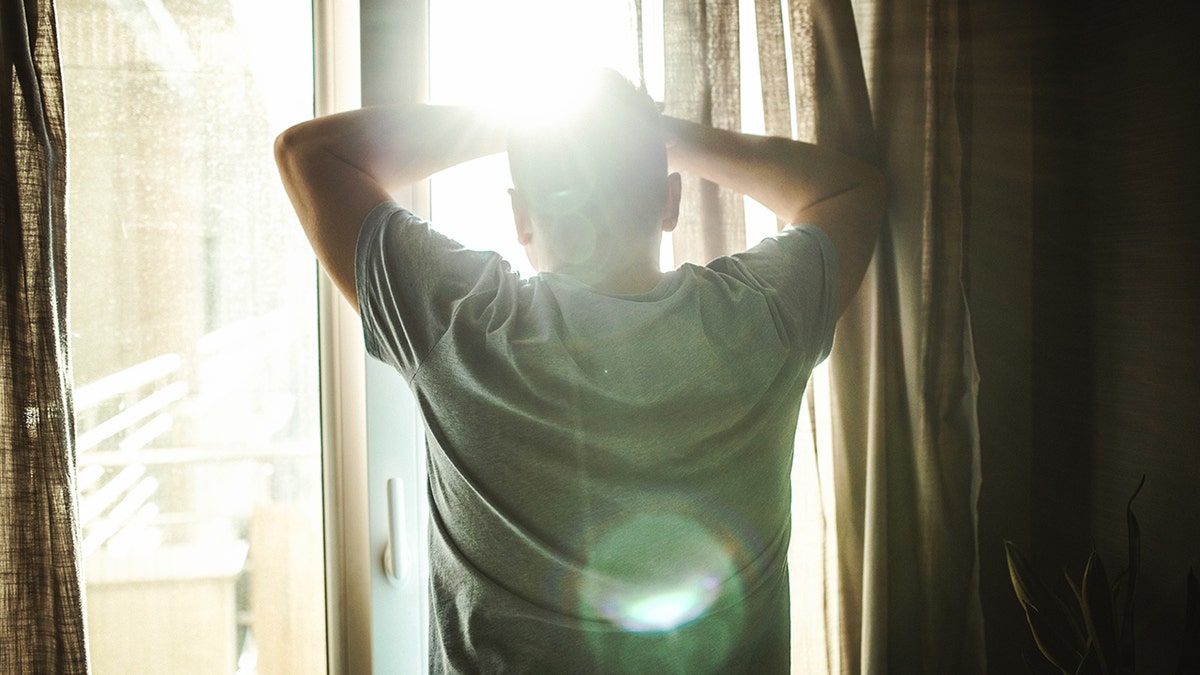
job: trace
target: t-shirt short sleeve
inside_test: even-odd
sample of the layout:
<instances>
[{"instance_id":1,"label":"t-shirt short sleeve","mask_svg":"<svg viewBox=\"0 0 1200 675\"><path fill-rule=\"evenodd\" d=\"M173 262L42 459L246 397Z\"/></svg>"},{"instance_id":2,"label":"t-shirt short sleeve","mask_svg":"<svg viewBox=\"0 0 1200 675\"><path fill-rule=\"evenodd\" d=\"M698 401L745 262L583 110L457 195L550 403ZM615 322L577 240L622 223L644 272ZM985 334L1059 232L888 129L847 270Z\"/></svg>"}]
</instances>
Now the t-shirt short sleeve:
<instances>
[{"instance_id":1,"label":"t-shirt short sleeve","mask_svg":"<svg viewBox=\"0 0 1200 675\"><path fill-rule=\"evenodd\" d=\"M366 218L358 238L356 254L356 288L366 347L369 354L396 367L410 381L420 364L446 332L461 301L477 293L493 291L501 276L508 273L507 265L497 253L471 250L432 229L427 222L393 202L386 202L376 207Z\"/></svg>"},{"instance_id":2,"label":"t-shirt short sleeve","mask_svg":"<svg viewBox=\"0 0 1200 675\"><path fill-rule=\"evenodd\" d=\"M839 309L839 276L837 254L830 239L820 228L810 225L798 225L787 228L777 235L768 238L746 251L729 256L727 265L751 277L753 281L770 292L783 329L791 344L801 346L816 363L826 358L831 350Z\"/></svg>"}]
</instances>

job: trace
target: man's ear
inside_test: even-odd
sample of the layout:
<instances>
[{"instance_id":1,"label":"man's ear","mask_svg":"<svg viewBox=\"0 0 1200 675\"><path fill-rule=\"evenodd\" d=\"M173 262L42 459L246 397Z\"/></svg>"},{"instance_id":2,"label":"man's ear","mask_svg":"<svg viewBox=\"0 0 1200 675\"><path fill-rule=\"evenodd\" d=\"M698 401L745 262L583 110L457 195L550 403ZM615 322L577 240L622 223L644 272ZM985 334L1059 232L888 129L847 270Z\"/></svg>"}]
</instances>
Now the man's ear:
<instances>
[{"instance_id":1,"label":"man's ear","mask_svg":"<svg viewBox=\"0 0 1200 675\"><path fill-rule=\"evenodd\" d=\"M661 229L665 232L669 232L674 230L678 223L681 197L681 177L679 173L675 172L667 175L667 198L661 223Z\"/></svg>"},{"instance_id":2,"label":"man's ear","mask_svg":"<svg viewBox=\"0 0 1200 675\"><path fill-rule=\"evenodd\" d=\"M532 222L527 205L523 196L514 187L508 190L512 207L514 222L518 243L523 246L528 246L532 240L533 235Z\"/></svg>"}]
</instances>

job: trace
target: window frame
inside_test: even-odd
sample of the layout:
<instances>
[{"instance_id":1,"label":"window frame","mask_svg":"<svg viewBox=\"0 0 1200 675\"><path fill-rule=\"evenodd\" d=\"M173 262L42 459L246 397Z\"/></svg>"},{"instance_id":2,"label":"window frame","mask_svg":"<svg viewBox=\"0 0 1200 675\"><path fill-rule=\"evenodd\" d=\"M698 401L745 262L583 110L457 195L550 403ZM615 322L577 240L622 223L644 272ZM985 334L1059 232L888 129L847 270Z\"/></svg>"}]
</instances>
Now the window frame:
<instances>
[{"instance_id":1,"label":"window frame","mask_svg":"<svg viewBox=\"0 0 1200 675\"><path fill-rule=\"evenodd\" d=\"M427 530L420 506L425 501L424 444L415 401L399 373L365 354L360 319L323 271L317 282L320 352L323 478L325 494L326 613L328 673L407 673L427 663L427 571L422 551ZM315 112L318 116L368 105L425 101L427 90L427 4L425 0L313 0ZM402 529L411 572L401 583L387 578L383 556L389 544L387 479L398 477L407 521ZM420 216L429 216L429 184L427 180L392 195Z\"/></svg>"},{"instance_id":2,"label":"window frame","mask_svg":"<svg viewBox=\"0 0 1200 675\"><path fill-rule=\"evenodd\" d=\"M361 672L369 668L369 606L369 584L364 587L362 570L369 562L359 551L365 549L367 537L365 388L364 350L357 318L324 271L317 272L318 320L324 531L327 672L333 675ZM319 116L359 106L359 18L350 3L339 0L313 0L314 114Z\"/></svg>"}]
</instances>

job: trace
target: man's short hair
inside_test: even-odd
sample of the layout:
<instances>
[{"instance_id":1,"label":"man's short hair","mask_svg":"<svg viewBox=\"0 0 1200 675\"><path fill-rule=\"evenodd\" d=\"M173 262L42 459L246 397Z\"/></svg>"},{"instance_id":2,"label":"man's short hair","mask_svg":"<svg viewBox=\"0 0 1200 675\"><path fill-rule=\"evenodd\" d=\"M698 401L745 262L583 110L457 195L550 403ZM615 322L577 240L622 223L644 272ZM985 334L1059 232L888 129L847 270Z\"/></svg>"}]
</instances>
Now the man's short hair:
<instances>
[{"instance_id":1,"label":"man's short hair","mask_svg":"<svg viewBox=\"0 0 1200 675\"><path fill-rule=\"evenodd\" d=\"M653 100L620 74L607 68L586 74L580 102L559 117L513 129L508 140L509 161L514 187L523 194L534 218L546 221L582 216L610 227L656 225L665 203L667 164L661 116Z\"/></svg>"}]
</instances>

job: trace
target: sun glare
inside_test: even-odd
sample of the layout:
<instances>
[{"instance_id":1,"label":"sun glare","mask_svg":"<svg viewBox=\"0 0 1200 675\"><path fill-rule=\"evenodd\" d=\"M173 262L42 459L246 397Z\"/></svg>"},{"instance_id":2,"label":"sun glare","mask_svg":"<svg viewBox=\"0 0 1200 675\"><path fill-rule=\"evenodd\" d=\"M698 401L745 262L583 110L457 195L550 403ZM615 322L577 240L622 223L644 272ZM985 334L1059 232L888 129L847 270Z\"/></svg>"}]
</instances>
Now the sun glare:
<instances>
[{"instance_id":1,"label":"sun glare","mask_svg":"<svg viewBox=\"0 0 1200 675\"><path fill-rule=\"evenodd\" d=\"M504 90L483 105L509 125L517 125L532 129L544 129L572 115L588 104L586 82L581 76L589 70L585 65L571 66L560 63L552 65L544 64L514 72L509 82L505 83Z\"/></svg>"},{"instance_id":2,"label":"sun glare","mask_svg":"<svg viewBox=\"0 0 1200 675\"><path fill-rule=\"evenodd\" d=\"M430 101L435 103L482 106L523 124L535 124L578 103L579 75L603 66L614 69L638 84L642 79L638 63L638 27L630 2L551 0L439 0L430 4ZM534 273L513 233L507 189L510 185L506 158L500 154L455 167L433 177L431 216L439 228L470 248L497 251L525 277ZM661 5L655 0L642 0L644 78L652 96L662 99L662 42ZM663 265L671 268L668 254Z\"/></svg>"},{"instance_id":3,"label":"sun glare","mask_svg":"<svg viewBox=\"0 0 1200 675\"><path fill-rule=\"evenodd\" d=\"M432 92L435 102L501 106L519 96L553 107L566 100L573 90L574 73L601 66L611 67L637 83L638 79L636 24L626 3L563 2L559 0L528 0L500 3L477 0L451 0L433 5L445 14L442 22L434 15Z\"/></svg>"}]
</instances>

